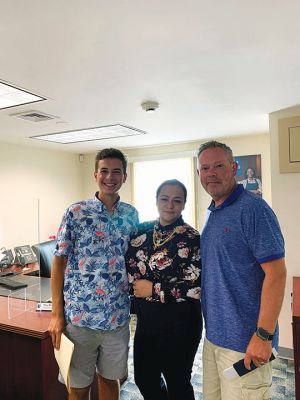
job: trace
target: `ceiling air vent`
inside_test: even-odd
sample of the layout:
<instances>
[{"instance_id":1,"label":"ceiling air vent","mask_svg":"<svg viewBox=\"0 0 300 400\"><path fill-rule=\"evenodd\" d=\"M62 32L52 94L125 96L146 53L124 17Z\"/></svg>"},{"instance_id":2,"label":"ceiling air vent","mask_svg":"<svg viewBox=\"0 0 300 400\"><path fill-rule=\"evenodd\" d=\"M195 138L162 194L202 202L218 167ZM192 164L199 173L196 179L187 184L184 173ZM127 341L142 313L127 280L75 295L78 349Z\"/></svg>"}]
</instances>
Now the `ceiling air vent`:
<instances>
[{"instance_id":1,"label":"ceiling air vent","mask_svg":"<svg viewBox=\"0 0 300 400\"><path fill-rule=\"evenodd\" d=\"M57 118L57 117L36 111L27 111L29 112L15 114L11 114L11 116L15 116L15 117L19 118L33 122L38 122L51 120Z\"/></svg>"}]
</instances>

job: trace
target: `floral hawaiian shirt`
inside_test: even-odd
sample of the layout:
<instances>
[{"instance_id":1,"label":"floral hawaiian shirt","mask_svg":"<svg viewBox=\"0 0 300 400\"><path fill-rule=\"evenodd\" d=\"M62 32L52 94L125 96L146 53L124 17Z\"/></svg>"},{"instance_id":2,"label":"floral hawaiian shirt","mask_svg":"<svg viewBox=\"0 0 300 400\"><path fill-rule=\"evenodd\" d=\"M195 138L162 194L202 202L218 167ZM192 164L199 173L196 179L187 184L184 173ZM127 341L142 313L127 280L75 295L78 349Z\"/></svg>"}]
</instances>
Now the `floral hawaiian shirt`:
<instances>
[{"instance_id":1,"label":"floral hawaiian shirt","mask_svg":"<svg viewBox=\"0 0 300 400\"><path fill-rule=\"evenodd\" d=\"M129 317L128 281L124 261L124 255L127 249L130 236L135 232L138 221L138 215L135 208L118 200L115 205L112 214L109 214L105 206L97 197L97 192L94 198L71 205L66 211L59 229L55 256L67 256L67 263L65 272L64 287L65 317L67 322L79 326L102 330L113 330L125 324Z\"/></svg>"},{"instance_id":2,"label":"floral hawaiian shirt","mask_svg":"<svg viewBox=\"0 0 300 400\"><path fill-rule=\"evenodd\" d=\"M164 303L169 302L179 302L194 299L200 299L200 293L201 268L200 259L200 237L198 232L193 228L184 222L181 217L174 223L167 226L160 225L158 221L147 222L139 225L138 233L131 239L129 247L125 257L129 280L130 283L137 279L146 279L153 282L153 289L152 296L145 300Z\"/></svg>"}]
</instances>

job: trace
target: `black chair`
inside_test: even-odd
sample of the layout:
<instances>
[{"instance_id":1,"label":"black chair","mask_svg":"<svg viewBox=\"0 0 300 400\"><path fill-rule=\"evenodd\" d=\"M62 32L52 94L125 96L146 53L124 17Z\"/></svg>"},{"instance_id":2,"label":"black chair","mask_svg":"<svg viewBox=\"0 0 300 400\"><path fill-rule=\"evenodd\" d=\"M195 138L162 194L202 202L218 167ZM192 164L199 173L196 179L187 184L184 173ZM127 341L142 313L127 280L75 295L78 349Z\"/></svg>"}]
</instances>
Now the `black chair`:
<instances>
[{"instance_id":1,"label":"black chair","mask_svg":"<svg viewBox=\"0 0 300 400\"><path fill-rule=\"evenodd\" d=\"M54 254L53 254L56 246L56 242L55 240L52 240L44 242L32 246L32 248L38 259L40 266L40 276L42 277L46 277L50 278L51 276L51 271L53 260Z\"/></svg>"}]
</instances>

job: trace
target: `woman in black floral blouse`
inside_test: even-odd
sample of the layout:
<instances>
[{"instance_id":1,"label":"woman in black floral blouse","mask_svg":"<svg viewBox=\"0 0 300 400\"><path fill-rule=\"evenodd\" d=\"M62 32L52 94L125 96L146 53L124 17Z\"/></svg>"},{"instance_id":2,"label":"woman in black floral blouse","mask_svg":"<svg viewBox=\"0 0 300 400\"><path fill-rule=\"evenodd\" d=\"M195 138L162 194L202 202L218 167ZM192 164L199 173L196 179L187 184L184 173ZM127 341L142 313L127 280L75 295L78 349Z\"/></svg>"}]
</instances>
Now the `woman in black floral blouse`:
<instances>
[{"instance_id":1,"label":"woman in black floral blouse","mask_svg":"<svg viewBox=\"0 0 300 400\"><path fill-rule=\"evenodd\" d=\"M134 367L135 381L145 400L194 400L193 388L190 382L193 363L202 332L202 322L200 300L200 242L199 233L183 221L181 214L185 205L187 193L185 186L177 180L169 180L162 183L157 190L156 198L159 215L159 220L140 224L138 233L131 239L126 258L129 281L132 285L134 297L134 305L137 316L137 326L134 341ZM161 378L162 374L166 382L167 388L167 394L161 386Z\"/></svg>"}]
</instances>

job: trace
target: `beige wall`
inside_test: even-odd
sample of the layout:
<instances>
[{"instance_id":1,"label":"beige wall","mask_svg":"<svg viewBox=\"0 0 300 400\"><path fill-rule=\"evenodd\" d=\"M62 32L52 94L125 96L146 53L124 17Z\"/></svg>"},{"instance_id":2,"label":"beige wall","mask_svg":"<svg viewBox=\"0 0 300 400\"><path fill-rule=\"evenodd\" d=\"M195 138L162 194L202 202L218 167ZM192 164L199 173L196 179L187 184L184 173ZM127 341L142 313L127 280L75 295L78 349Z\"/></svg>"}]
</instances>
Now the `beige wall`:
<instances>
[{"instance_id":1,"label":"beige wall","mask_svg":"<svg viewBox=\"0 0 300 400\"><path fill-rule=\"evenodd\" d=\"M0 247L4 246L10 248L19 245L32 244L49 239L49 235L56 234L63 212L69 204L81 198L83 194L82 187L82 170L77 155L62 152L43 150L29 147L0 143L0 179L1 185L0 208Z\"/></svg>"},{"instance_id":2,"label":"beige wall","mask_svg":"<svg viewBox=\"0 0 300 400\"><path fill-rule=\"evenodd\" d=\"M286 247L286 262L288 273L286 293L282 311L280 316L281 336L281 346L289 348L292 348L291 304L292 280L292 276L300 276L299 257L298 251L299 245L299 233L298 229L300 224L300 209L299 205L300 191L300 173L289 173L279 174L279 158L278 129L278 119L296 116L300 116L300 106L273 113L269 115L271 151L271 164L272 190L273 208L278 217L285 237Z\"/></svg>"}]
</instances>

